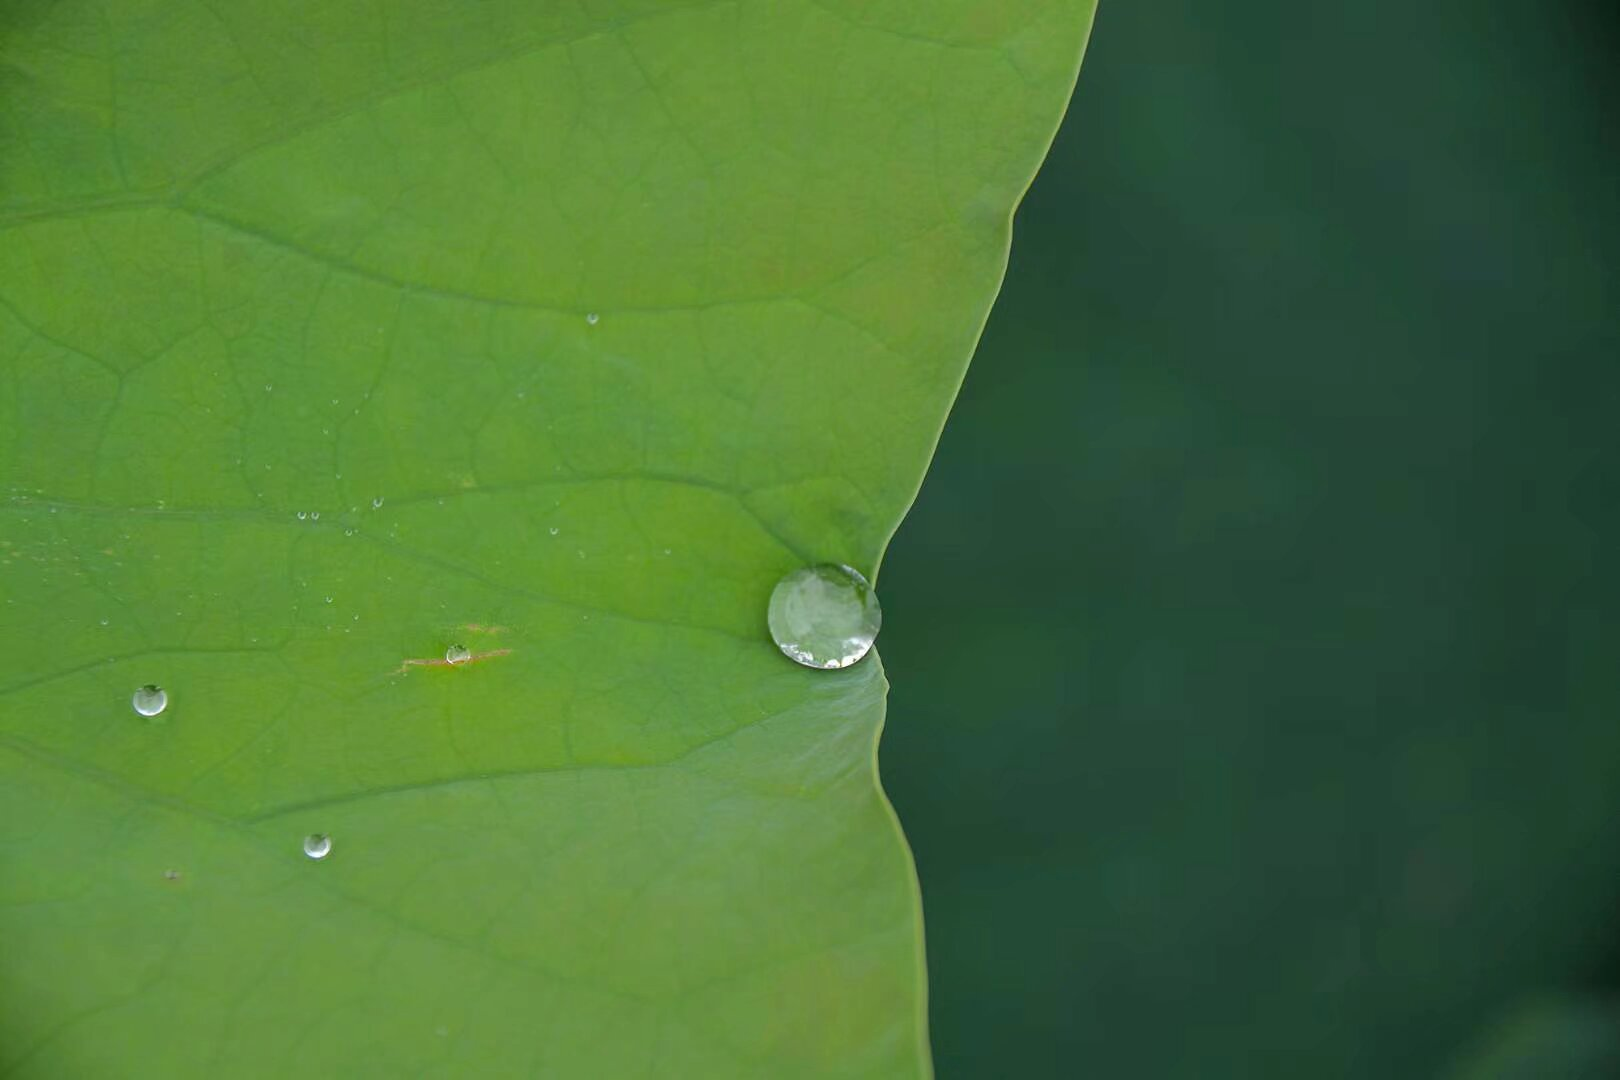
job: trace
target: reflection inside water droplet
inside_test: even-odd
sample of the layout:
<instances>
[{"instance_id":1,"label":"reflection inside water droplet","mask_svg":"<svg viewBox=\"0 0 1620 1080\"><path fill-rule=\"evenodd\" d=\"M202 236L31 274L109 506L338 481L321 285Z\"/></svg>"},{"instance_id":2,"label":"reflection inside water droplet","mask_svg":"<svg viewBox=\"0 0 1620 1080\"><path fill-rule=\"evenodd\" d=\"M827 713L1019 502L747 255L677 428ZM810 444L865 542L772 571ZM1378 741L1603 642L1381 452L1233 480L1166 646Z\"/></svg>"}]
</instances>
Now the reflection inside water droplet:
<instances>
[{"instance_id":1,"label":"reflection inside water droplet","mask_svg":"<svg viewBox=\"0 0 1620 1080\"><path fill-rule=\"evenodd\" d=\"M135 711L143 717L154 717L162 713L166 708L168 701L166 692L157 685L149 684L136 690L132 697L132 704Z\"/></svg>"},{"instance_id":2,"label":"reflection inside water droplet","mask_svg":"<svg viewBox=\"0 0 1620 1080\"><path fill-rule=\"evenodd\" d=\"M465 646L458 644L453 644L446 650L445 659L451 666L467 662L471 659L471 651Z\"/></svg>"},{"instance_id":3,"label":"reflection inside water droplet","mask_svg":"<svg viewBox=\"0 0 1620 1080\"><path fill-rule=\"evenodd\" d=\"M773 639L784 654L804 666L823 669L840 669L858 662L870 649L881 626L881 610L875 594L862 574L847 566L825 564L798 569L785 576L774 589L768 606L768 626Z\"/></svg>"},{"instance_id":4,"label":"reflection inside water droplet","mask_svg":"<svg viewBox=\"0 0 1620 1080\"><path fill-rule=\"evenodd\" d=\"M313 860L322 860L330 854L332 845L330 836L324 834L311 834L303 839L303 850L306 856Z\"/></svg>"}]
</instances>

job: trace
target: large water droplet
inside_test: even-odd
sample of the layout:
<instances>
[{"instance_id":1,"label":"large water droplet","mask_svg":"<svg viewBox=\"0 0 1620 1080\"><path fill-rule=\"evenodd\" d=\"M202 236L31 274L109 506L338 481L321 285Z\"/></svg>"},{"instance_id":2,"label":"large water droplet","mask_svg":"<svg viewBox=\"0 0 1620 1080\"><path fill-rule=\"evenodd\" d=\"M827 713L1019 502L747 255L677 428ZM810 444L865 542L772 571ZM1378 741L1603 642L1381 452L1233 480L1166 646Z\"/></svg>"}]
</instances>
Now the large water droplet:
<instances>
[{"instance_id":1,"label":"large water droplet","mask_svg":"<svg viewBox=\"0 0 1620 1080\"><path fill-rule=\"evenodd\" d=\"M825 564L803 568L789 573L774 588L768 607L768 624L773 639L784 654L796 662L812 668L840 669L858 662L870 649L881 627L881 609L871 586L861 574L848 566Z\"/></svg>"},{"instance_id":2,"label":"large water droplet","mask_svg":"<svg viewBox=\"0 0 1620 1080\"><path fill-rule=\"evenodd\" d=\"M135 711L143 717L154 717L162 713L167 708L168 700L166 692L157 685L149 684L136 690L132 697L132 704Z\"/></svg>"},{"instance_id":3,"label":"large water droplet","mask_svg":"<svg viewBox=\"0 0 1620 1080\"><path fill-rule=\"evenodd\" d=\"M471 651L465 646L458 644L453 644L447 650L445 656L447 662L452 665L464 663L471 659Z\"/></svg>"},{"instance_id":4,"label":"large water droplet","mask_svg":"<svg viewBox=\"0 0 1620 1080\"><path fill-rule=\"evenodd\" d=\"M330 854L332 846L331 838L327 835L318 833L306 836L303 841L303 853L312 860L320 860L325 858Z\"/></svg>"}]
</instances>

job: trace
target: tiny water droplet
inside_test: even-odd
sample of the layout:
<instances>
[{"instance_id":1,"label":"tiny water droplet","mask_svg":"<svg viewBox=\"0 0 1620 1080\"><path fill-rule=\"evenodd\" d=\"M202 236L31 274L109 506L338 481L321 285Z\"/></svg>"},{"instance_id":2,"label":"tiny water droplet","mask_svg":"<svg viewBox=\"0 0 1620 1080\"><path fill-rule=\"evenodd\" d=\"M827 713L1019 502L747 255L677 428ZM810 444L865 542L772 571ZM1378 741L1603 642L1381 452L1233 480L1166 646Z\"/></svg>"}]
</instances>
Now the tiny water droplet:
<instances>
[{"instance_id":1,"label":"tiny water droplet","mask_svg":"<svg viewBox=\"0 0 1620 1080\"><path fill-rule=\"evenodd\" d=\"M265 391L269 392L273 391L273 385L268 383L265 386Z\"/></svg>"},{"instance_id":2,"label":"tiny water droplet","mask_svg":"<svg viewBox=\"0 0 1620 1080\"><path fill-rule=\"evenodd\" d=\"M319 520L320 515L319 511L310 511L310 520Z\"/></svg>"},{"instance_id":3,"label":"tiny water droplet","mask_svg":"<svg viewBox=\"0 0 1620 1080\"><path fill-rule=\"evenodd\" d=\"M162 713L167 708L168 700L166 692L156 684L148 684L136 690L132 697L132 704L135 711L143 717L154 717Z\"/></svg>"},{"instance_id":4,"label":"tiny water droplet","mask_svg":"<svg viewBox=\"0 0 1620 1080\"><path fill-rule=\"evenodd\" d=\"M345 529L344 534L346 536L350 536L354 535L354 528L350 527Z\"/></svg>"},{"instance_id":5,"label":"tiny water droplet","mask_svg":"<svg viewBox=\"0 0 1620 1080\"><path fill-rule=\"evenodd\" d=\"M598 324L600 316L595 312L591 312L586 315L586 321L588 325L594 326Z\"/></svg>"},{"instance_id":6,"label":"tiny water droplet","mask_svg":"<svg viewBox=\"0 0 1620 1080\"><path fill-rule=\"evenodd\" d=\"M463 664L471 659L471 651L461 644L452 644L447 650L445 656L447 662L452 665Z\"/></svg>"},{"instance_id":7,"label":"tiny water droplet","mask_svg":"<svg viewBox=\"0 0 1620 1080\"><path fill-rule=\"evenodd\" d=\"M104 618L100 620L100 626L108 626L111 620Z\"/></svg>"},{"instance_id":8,"label":"tiny water droplet","mask_svg":"<svg viewBox=\"0 0 1620 1080\"><path fill-rule=\"evenodd\" d=\"M307 516L307 513L303 511L296 512L296 516L298 520L305 520Z\"/></svg>"},{"instance_id":9,"label":"tiny water droplet","mask_svg":"<svg viewBox=\"0 0 1620 1080\"><path fill-rule=\"evenodd\" d=\"M373 499L371 504L374 509L380 509L384 502L384 497L378 496Z\"/></svg>"},{"instance_id":10,"label":"tiny water droplet","mask_svg":"<svg viewBox=\"0 0 1620 1080\"><path fill-rule=\"evenodd\" d=\"M333 604L333 597L329 595L324 597L324 602L327 604Z\"/></svg>"},{"instance_id":11,"label":"tiny water droplet","mask_svg":"<svg viewBox=\"0 0 1620 1080\"><path fill-rule=\"evenodd\" d=\"M318 833L306 836L303 841L303 853L312 860L322 860L330 854L332 846L331 838L327 835Z\"/></svg>"},{"instance_id":12,"label":"tiny water droplet","mask_svg":"<svg viewBox=\"0 0 1620 1080\"><path fill-rule=\"evenodd\" d=\"M170 881L178 880L181 876L180 871L173 869L168 869L164 871L164 879Z\"/></svg>"},{"instance_id":13,"label":"tiny water droplet","mask_svg":"<svg viewBox=\"0 0 1620 1080\"><path fill-rule=\"evenodd\" d=\"M868 653L881 627L881 608L869 583L859 572L847 566L825 564L802 568L786 575L776 586L770 598L767 621L772 638L784 654L796 662L812 668L841 669L857 662Z\"/></svg>"}]
</instances>

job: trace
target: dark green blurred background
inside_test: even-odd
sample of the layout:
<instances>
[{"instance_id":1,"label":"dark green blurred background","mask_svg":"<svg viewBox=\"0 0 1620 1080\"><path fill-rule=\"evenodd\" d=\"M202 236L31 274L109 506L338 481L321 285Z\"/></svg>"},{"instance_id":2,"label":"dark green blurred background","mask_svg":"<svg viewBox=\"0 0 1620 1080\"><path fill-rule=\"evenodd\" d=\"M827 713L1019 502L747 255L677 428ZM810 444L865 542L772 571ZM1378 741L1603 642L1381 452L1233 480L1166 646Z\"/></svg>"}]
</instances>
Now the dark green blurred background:
<instances>
[{"instance_id":1,"label":"dark green blurred background","mask_svg":"<svg viewBox=\"0 0 1620 1080\"><path fill-rule=\"evenodd\" d=\"M883 771L917 854L927 909L934 1051L942 1077L1426 1077L1444 1075L1554 993L1599 1016L1620 985L1620 519L1620 155L1615 4L1103 2L1076 96L1052 155L1019 215L1010 274L920 500L884 563L885 659L893 685Z\"/></svg>"}]
</instances>

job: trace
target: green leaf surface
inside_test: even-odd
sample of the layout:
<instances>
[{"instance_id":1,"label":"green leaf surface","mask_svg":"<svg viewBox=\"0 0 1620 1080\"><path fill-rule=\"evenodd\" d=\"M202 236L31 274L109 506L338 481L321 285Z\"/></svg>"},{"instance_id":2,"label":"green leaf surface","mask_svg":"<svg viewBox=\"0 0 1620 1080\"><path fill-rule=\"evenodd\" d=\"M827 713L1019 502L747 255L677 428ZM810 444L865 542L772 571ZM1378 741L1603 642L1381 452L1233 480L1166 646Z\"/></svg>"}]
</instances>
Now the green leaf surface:
<instances>
[{"instance_id":1,"label":"green leaf surface","mask_svg":"<svg viewBox=\"0 0 1620 1080\"><path fill-rule=\"evenodd\" d=\"M1445 1074L1452 1080L1610 1080L1620 1073L1620 1003L1604 998L1565 997L1524 1002L1483 1035L1461 1062Z\"/></svg>"},{"instance_id":2,"label":"green leaf surface","mask_svg":"<svg viewBox=\"0 0 1620 1080\"><path fill-rule=\"evenodd\" d=\"M1011 212L1058 123L1091 18L1087 0L671 2L61 0L0 6L0 1072L7 1076L911 1076L928 1073L920 917L911 860L875 777L885 681L875 656L844 672L811 672L785 661L764 632L766 601L780 575L807 562L846 562L871 575L918 484L1003 269ZM168 709L143 720L129 700L147 682L167 689ZM310 833L332 836L324 861L302 853Z\"/></svg>"}]
</instances>

